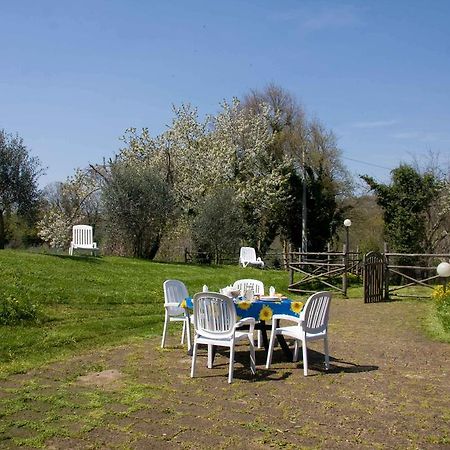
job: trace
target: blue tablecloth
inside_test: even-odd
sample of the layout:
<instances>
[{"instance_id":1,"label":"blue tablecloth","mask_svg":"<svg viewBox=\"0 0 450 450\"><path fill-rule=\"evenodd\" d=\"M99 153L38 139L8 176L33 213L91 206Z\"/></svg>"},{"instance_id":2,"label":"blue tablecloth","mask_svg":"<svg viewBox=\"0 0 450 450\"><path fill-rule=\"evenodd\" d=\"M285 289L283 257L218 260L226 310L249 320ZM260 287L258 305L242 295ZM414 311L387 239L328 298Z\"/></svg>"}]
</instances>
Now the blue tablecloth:
<instances>
[{"instance_id":1,"label":"blue tablecloth","mask_svg":"<svg viewBox=\"0 0 450 450\"><path fill-rule=\"evenodd\" d=\"M236 307L236 311L238 316L238 320L247 317L252 317L256 320L270 321L273 314L284 314L299 317L301 311L303 306L303 302L290 300L291 299L282 299L279 301L256 300L251 302L243 300L235 299L234 302ZM181 302L180 306L187 308L192 310L193 306L192 298L187 298L185 301Z\"/></svg>"}]
</instances>

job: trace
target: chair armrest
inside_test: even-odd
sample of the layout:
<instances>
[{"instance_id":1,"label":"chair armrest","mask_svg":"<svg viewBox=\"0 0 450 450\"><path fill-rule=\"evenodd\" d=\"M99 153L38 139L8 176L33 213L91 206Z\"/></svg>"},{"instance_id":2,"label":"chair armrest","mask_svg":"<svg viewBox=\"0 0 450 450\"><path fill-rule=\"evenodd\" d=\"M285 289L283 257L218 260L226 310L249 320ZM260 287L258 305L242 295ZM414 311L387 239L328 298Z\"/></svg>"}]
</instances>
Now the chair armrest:
<instances>
[{"instance_id":1,"label":"chair armrest","mask_svg":"<svg viewBox=\"0 0 450 450\"><path fill-rule=\"evenodd\" d=\"M249 317L242 319L235 324L234 326L234 330L235 330L240 327L245 325L249 325L249 332L253 332L255 324L255 319L252 317Z\"/></svg>"},{"instance_id":2,"label":"chair armrest","mask_svg":"<svg viewBox=\"0 0 450 450\"><path fill-rule=\"evenodd\" d=\"M181 304L177 302L170 302L168 303L164 303L164 306L165 308L170 307L183 307L179 305Z\"/></svg>"},{"instance_id":3,"label":"chair armrest","mask_svg":"<svg viewBox=\"0 0 450 450\"><path fill-rule=\"evenodd\" d=\"M298 323L302 323L303 322L303 318L290 315L286 314L274 314L272 317L272 323L275 324L275 321L280 320L285 320Z\"/></svg>"}]
</instances>

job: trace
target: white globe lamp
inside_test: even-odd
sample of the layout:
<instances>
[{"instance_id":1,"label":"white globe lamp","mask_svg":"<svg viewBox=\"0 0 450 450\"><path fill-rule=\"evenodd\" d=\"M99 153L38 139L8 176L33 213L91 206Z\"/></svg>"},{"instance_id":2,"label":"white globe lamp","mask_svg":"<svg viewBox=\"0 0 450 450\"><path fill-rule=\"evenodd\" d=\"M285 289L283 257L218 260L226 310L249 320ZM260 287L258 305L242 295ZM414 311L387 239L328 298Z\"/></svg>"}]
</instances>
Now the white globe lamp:
<instances>
[{"instance_id":1,"label":"white globe lamp","mask_svg":"<svg viewBox=\"0 0 450 450\"><path fill-rule=\"evenodd\" d=\"M437 272L440 277L444 278L443 288L444 292L446 291L447 279L450 275L450 264L446 262L441 262L437 267Z\"/></svg>"},{"instance_id":2,"label":"white globe lamp","mask_svg":"<svg viewBox=\"0 0 450 450\"><path fill-rule=\"evenodd\" d=\"M441 262L437 267L437 272L440 277L442 277L446 278L450 276L450 264L446 262Z\"/></svg>"}]
</instances>

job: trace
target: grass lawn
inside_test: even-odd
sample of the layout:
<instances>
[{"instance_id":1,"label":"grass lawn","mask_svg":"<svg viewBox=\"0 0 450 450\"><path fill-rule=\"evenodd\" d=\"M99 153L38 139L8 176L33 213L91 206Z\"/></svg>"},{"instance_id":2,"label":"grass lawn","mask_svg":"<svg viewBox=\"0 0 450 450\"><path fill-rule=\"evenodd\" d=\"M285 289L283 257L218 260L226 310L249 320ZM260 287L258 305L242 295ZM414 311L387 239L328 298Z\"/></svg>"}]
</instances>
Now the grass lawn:
<instances>
[{"instance_id":1,"label":"grass lawn","mask_svg":"<svg viewBox=\"0 0 450 450\"><path fill-rule=\"evenodd\" d=\"M287 272L230 266L214 267L179 264L165 264L127 258L48 255L19 251L1 250L0 255L0 271L2 278L0 293L1 297L27 298L38 305L41 312L41 322L35 325L11 326L1 326L0 355L0 375L24 371L50 361L74 354L84 349L91 349L145 337L161 334L163 322L163 296L162 285L165 279L174 278L184 281L191 295L199 291L205 283L212 290L217 290L241 278L256 278L262 280L266 286L274 285L278 291L286 295L289 277Z\"/></svg>"},{"instance_id":2,"label":"grass lawn","mask_svg":"<svg viewBox=\"0 0 450 450\"><path fill-rule=\"evenodd\" d=\"M289 362L279 348L275 352L272 368L265 369L265 351L256 351L257 373L254 377L248 369L248 348L244 346L237 350L234 383L227 384L228 352L218 352L213 369L206 369L206 349L202 350L196 378L189 378L191 358L179 343L179 335L169 337L168 348L160 349L163 314L162 282L168 278L178 278L186 283L191 294L198 292L205 283L214 291L243 277L257 278L287 295L288 272L240 268L236 266L214 267L156 263L132 259L56 256L14 251L0 251L0 298L29 299L38 303L42 318L38 325L0 326L0 448L155 448L159 449L240 448L447 448L450 442L448 430L450 395L448 372L449 344L432 341L423 334L424 319L432 310L432 301L411 299L373 304L363 304L361 286L351 286L348 301L335 294L331 307L330 334L331 367L328 372L323 369L322 343L312 343L309 349L310 375L303 377L302 362Z\"/></svg>"}]
</instances>

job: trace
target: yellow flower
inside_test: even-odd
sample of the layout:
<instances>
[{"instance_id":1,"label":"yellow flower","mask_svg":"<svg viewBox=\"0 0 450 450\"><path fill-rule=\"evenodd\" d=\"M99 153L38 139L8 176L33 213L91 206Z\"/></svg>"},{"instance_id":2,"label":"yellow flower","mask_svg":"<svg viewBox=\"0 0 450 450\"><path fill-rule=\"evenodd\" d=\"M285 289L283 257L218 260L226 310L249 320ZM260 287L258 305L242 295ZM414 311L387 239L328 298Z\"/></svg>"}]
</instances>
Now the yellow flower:
<instances>
[{"instance_id":1,"label":"yellow flower","mask_svg":"<svg viewBox=\"0 0 450 450\"><path fill-rule=\"evenodd\" d=\"M273 312L271 308L269 306L265 305L264 305L261 310L259 315L259 319L263 321L266 321L271 320Z\"/></svg>"},{"instance_id":2,"label":"yellow flower","mask_svg":"<svg viewBox=\"0 0 450 450\"><path fill-rule=\"evenodd\" d=\"M237 304L240 309L244 310L248 310L250 308L251 304L251 302L247 301L241 301Z\"/></svg>"},{"instance_id":3,"label":"yellow flower","mask_svg":"<svg viewBox=\"0 0 450 450\"><path fill-rule=\"evenodd\" d=\"M431 297L435 299L439 299L445 296L446 293L445 293L442 285L438 285L433 291L431 295Z\"/></svg>"},{"instance_id":4,"label":"yellow flower","mask_svg":"<svg viewBox=\"0 0 450 450\"><path fill-rule=\"evenodd\" d=\"M293 301L292 303L291 301L291 306L290 308L294 313L299 314L301 311L303 307L303 303L298 301Z\"/></svg>"},{"instance_id":5,"label":"yellow flower","mask_svg":"<svg viewBox=\"0 0 450 450\"><path fill-rule=\"evenodd\" d=\"M187 304L185 299L181 302L180 307L185 308L187 307Z\"/></svg>"}]
</instances>

